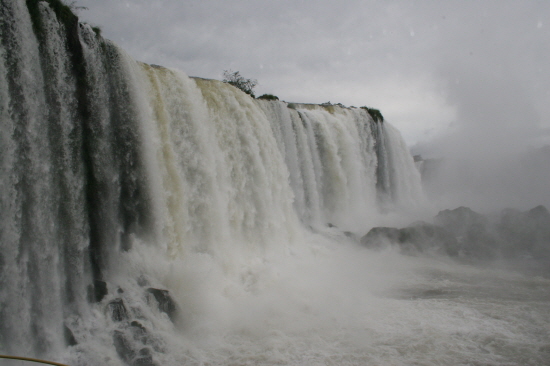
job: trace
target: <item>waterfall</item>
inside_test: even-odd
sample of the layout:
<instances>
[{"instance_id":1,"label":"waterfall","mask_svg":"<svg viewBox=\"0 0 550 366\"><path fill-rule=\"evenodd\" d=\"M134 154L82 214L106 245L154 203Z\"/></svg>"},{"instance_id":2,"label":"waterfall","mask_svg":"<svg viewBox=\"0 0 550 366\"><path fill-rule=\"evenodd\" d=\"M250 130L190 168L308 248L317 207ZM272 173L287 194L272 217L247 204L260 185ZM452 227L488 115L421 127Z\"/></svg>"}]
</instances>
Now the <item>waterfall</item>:
<instances>
[{"instance_id":1,"label":"waterfall","mask_svg":"<svg viewBox=\"0 0 550 366\"><path fill-rule=\"evenodd\" d=\"M108 358L112 364L145 362L169 347L166 334L185 333L185 308L180 320L167 319L171 302L162 305L163 288L173 292L176 305L186 295L177 289L190 287L176 281L174 263L210 260L229 278L248 278L245 270L276 255L286 255L308 241L302 238L325 229L329 223L345 230L361 232L376 213L421 199L420 177L398 132L387 121L375 121L365 109L256 100L233 87L218 81L192 78L177 70L137 62L111 42L100 37L90 26L81 23L58 1L1 0L0 9L0 341L0 352L56 359L62 357L76 364L100 365ZM151 309L151 302L156 300L163 311Z\"/></svg>"}]
</instances>

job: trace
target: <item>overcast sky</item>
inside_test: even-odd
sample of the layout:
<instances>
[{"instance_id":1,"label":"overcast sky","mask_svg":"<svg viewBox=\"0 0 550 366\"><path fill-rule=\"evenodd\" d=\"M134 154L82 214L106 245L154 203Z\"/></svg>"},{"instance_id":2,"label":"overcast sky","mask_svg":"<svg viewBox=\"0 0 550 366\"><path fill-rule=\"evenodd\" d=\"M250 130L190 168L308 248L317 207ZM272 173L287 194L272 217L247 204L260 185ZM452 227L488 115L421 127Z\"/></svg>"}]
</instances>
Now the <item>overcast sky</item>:
<instances>
[{"instance_id":1,"label":"overcast sky","mask_svg":"<svg viewBox=\"0 0 550 366\"><path fill-rule=\"evenodd\" d=\"M89 9L78 11L81 19L102 28L103 35L123 47L137 60L177 68L192 76L221 79L224 70L240 71L244 77L258 79L256 94L271 93L286 101L310 103L330 102L359 107L365 105L380 109L385 117L401 131L408 144L424 154L438 153L441 149L498 154L503 149L520 149L528 145L549 143L550 118L550 1L370 1L340 0L336 1L274 0L78 0L75 4Z\"/></svg>"}]
</instances>

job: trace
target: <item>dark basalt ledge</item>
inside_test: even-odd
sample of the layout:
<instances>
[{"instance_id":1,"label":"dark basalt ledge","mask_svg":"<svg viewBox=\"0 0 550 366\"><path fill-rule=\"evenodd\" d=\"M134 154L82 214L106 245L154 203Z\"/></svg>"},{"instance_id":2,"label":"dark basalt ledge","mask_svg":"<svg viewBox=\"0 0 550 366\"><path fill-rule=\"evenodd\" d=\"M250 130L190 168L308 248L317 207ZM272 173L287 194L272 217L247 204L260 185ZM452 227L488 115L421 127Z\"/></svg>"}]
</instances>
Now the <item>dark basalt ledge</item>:
<instances>
[{"instance_id":1,"label":"dark basalt ledge","mask_svg":"<svg viewBox=\"0 0 550 366\"><path fill-rule=\"evenodd\" d=\"M158 366L154 361L151 346L158 352L162 352L162 350L156 347L153 339L142 323L136 320L130 320L133 316L124 303L123 298L116 298L107 303L107 310L110 314L112 320L117 324L117 329L112 332L113 344L119 357L128 365L135 366Z\"/></svg>"},{"instance_id":2,"label":"dark basalt ledge","mask_svg":"<svg viewBox=\"0 0 550 366\"><path fill-rule=\"evenodd\" d=\"M152 295L158 304L158 309L162 312L166 313L171 320L174 321L177 315L177 309L176 304L170 295L168 290L159 289L155 288L147 288L147 292Z\"/></svg>"},{"instance_id":3,"label":"dark basalt ledge","mask_svg":"<svg viewBox=\"0 0 550 366\"><path fill-rule=\"evenodd\" d=\"M91 303L96 303L101 302L108 293L107 283L104 281L98 280L94 280L92 284L89 285L87 290L88 292L88 301Z\"/></svg>"},{"instance_id":4,"label":"dark basalt ledge","mask_svg":"<svg viewBox=\"0 0 550 366\"><path fill-rule=\"evenodd\" d=\"M458 256L457 240L446 230L442 227L424 222L418 222L408 227L400 229L389 227L376 227L372 229L365 235L361 238L360 243L367 248L379 250L390 245L397 245L404 254L413 255L428 252L434 252L440 254L446 254L450 256Z\"/></svg>"},{"instance_id":5,"label":"dark basalt ledge","mask_svg":"<svg viewBox=\"0 0 550 366\"><path fill-rule=\"evenodd\" d=\"M64 337L65 341L68 346L74 346L78 344L78 343L73 333L70 328L68 328L65 324L64 329Z\"/></svg>"},{"instance_id":6,"label":"dark basalt ledge","mask_svg":"<svg viewBox=\"0 0 550 366\"><path fill-rule=\"evenodd\" d=\"M120 297L109 302L107 306L112 320L116 322L120 322L128 319L128 312L124 303L122 299Z\"/></svg>"},{"instance_id":7,"label":"dark basalt ledge","mask_svg":"<svg viewBox=\"0 0 550 366\"><path fill-rule=\"evenodd\" d=\"M476 212L467 207L459 207L455 209L440 211L434 218L434 224L423 222L416 222L404 228L382 227L373 228L361 238L360 243L367 248L379 250L388 246L397 246L403 254L413 255L429 252L470 260L519 259L524 258L543 261L550 261L550 212L543 206L538 206L530 210L523 212L512 209L504 209L496 219Z\"/></svg>"},{"instance_id":8,"label":"dark basalt ledge","mask_svg":"<svg viewBox=\"0 0 550 366\"><path fill-rule=\"evenodd\" d=\"M125 332L119 330L115 330L113 334L113 342L116 351L119 357L127 364L133 366L157 366L157 364L153 361L153 357L151 351L148 347L143 347L136 351L132 346L132 343L129 339Z\"/></svg>"}]
</instances>

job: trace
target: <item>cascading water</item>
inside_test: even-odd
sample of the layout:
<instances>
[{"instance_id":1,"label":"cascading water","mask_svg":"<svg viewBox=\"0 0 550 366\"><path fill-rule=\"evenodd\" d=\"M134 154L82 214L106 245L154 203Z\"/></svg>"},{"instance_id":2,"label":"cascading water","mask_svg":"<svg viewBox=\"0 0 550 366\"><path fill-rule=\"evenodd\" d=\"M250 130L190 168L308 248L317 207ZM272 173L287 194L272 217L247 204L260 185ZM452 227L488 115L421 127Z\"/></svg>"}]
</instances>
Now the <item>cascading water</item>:
<instances>
[{"instance_id":1,"label":"cascading water","mask_svg":"<svg viewBox=\"0 0 550 366\"><path fill-rule=\"evenodd\" d=\"M297 104L253 99L226 83L189 77L178 71L134 61L127 54L83 24L58 1L1 0L0 13L0 352L54 359L73 365L376 364L405 364L403 356L421 359L426 353L408 349L402 338L417 336L415 319L425 311L399 299L376 297L403 272L411 288L419 284L406 272L425 263L407 261L395 253L376 254L361 250L341 230L363 233L381 212L414 205L422 200L419 174L398 132L386 122L373 120L366 109ZM423 342L434 347L447 347L444 328L426 335ZM451 305L429 309L458 323L463 320ZM453 335L459 353L471 346L469 338ZM481 318L475 313L466 322L474 337L483 338L473 327Z\"/></svg>"},{"instance_id":2,"label":"cascading water","mask_svg":"<svg viewBox=\"0 0 550 366\"><path fill-rule=\"evenodd\" d=\"M213 80L191 79L179 72L135 62L113 44L98 37L88 25L80 24L57 3L7 0L2 2L1 45L2 184L1 323L2 349L9 352L49 356L59 353L64 347L80 329L70 320L89 317L93 302L102 300L102 283L111 283L121 252L130 251L135 242L143 241L171 258L185 257L189 252L209 254L227 271L234 271L251 258L264 258L268 252L284 251L304 233L302 223L319 228L330 222L356 230L376 208L377 156L374 130L387 131L380 123L376 124L364 110L300 105L291 108L284 102L256 101L231 86Z\"/></svg>"}]
</instances>

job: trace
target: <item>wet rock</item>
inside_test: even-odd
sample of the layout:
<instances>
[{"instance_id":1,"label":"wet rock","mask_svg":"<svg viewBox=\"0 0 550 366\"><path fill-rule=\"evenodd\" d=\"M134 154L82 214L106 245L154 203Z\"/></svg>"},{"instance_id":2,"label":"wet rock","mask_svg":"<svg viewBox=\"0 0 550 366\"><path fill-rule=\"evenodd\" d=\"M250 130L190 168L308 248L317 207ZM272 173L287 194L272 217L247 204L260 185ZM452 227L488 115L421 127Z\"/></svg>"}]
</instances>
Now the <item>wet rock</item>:
<instances>
[{"instance_id":1,"label":"wet rock","mask_svg":"<svg viewBox=\"0 0 550 366\"><path fill-rule=\"evenodd\" d=\"M152 358L151 351L147 348L142 348L138 353L138 354L134 359L132 363L133 366L156 366L156 365L153 361L153 356Z\"/></svg>"},{"instance_id":2,"label":"wet rock","mask_svg":"<svg viewBox=\"0 0 550 366\"><path fill-rule=\"evenodd\" d=\"M146 333L146 329L140 322L133 320L130 324L131 327L135 328L141 332Z\"/></svg>"},{"instance_id":3,"label":"wet rock","mask_svg":"<svg viewBox=\"0 0 550 366\"><path fill-rule=\"evenodd\" d=\"M373 249L380 249L389 245L397 245L402 253L410 255L414 255L430 251L442 252L452 256L458 255L458 243L455 237L443 228L435 225L424 222L419 222L408 227L400 229L388 227L376 227L370 230L366 235L361 238L361 244L366 247Z\"/></svg>"},{"instance_id":4,"label":"wet rock","mask_svg":"<svg viewBox=\"0 0 550 366\"><path fill-rule=\"evenodd\" d=\"M403 250L409 254L421 253L430 251L433 252L444 253L450 256L459 256L460 247L458 241L452 234L442 227L424 222L417 222L406 228L400 229L399 242Z\"/></svg>"},{"instance_id":5,"label":"wet rock","mask_svg":"<svg viewBox=\"0 0 550 366\"><path fill-rule=\"evenodd\" d=\"M127 310L122 299L120 297L109 302L108 307L112 320L118 322L125 320L128 318Z\"/></svg>"},{"instance_id":6,"label":"wet rock","mask_svg":"<svg viewBox=\"0 0 550 366\"><path fill-rule=\"evenodd\" d=\"M73 346L78 344L71 329L66 326L64 326L64 337L65 341L68 346Z\"/></svg>"},{"instance_id":7,"label":"wet rock","mask_svg":"<svg viewBox=\"0 0 550 366\"><path fill-rule=\"evenodd\" d=\"M108 293L107 284L105 281L99 280L94 280L93 283L88 286L88 300L90 303L101 302L103 299Z\"/></svg>"},{"instance_id":8,"label":"wet rock","mask_svg":"<svg viewBox=\"0 0 550 366\"><path fill-rule=\"evenodd\" d=\"M546 207L542 205L540 205L530 210L526 213L528 217L537 220L549 221L550 219L550 213Z\"/></svg>"},{"instance_id":9,"label":"wet rock","mask_svg":"<svg viewBox=\"0 0 550 366\"><path fill-rule=\"evenodd\" d=\"M467 207L462 206L452 210L444 210L439 212L434 219L434 223L444 228L456 236L464 236L473 233L485 231L488 225L488 220L485 216L474 211Z\"/></svg>"},{"instance_id":10,"label":"wet rock","mask_svg":"<svg viewBox=\"0 0 550 366\"><path fill-rule=\"evenodd\" d=\"M137 280L138 285L142 287L149 285L149 282L145 276L141 275L140 275Z\"/></svg>"},{"instance_id":11,"label":"wet rock","mask_svg":"<svg viewBox=\"0 0 550 366\"><path fill-rule=\"evenodd\" d=\"M453 234L457 239L460 245L461 256L481 260L493 259L499 256L500 250L500 239L498 233L489 223L488 218L466 207L460 207L453 210L448 210L440 211L434 219L434 222Z\"/></svg>"},{"instance_id":12,"label":"wet rock","mask_svg":"<svg viewBox=\"0 0 550 366\"><path fill-rule=\"evenodd\" d=\"M507 244L503 249L505 257L518 257L533 256L539 258L550 258L550 214L544 206L540 205L526 212L521 212L518 210L506 209L501 212L500 222L498 226L499 233L503 241Z\"/></svg>"},{"instance_id":13,"label":"wet rock","mask_svg":"<svg viewBox=\"0 0 550 366\"><path fill-rule=\"evenodd\" d=\"M359 241L359 239L355 233L348 231L344 231L343 234L347 237L355 241Z\"/></svg>"},{"instance_id":14,"label":"wet rock","mask_svg":"<svg viewBox=\"0 0 550 366\"><path fill-rule=\"evenodd\" d=\"M148 342L148 337L147 330L140 322L133 320L130 324L130 329L132 333L135 340L140 341L145 344Z\"/></svg>"},{"instance_id":15,"label":"wet rock","mask_svg":"<svg viewBox=\"0 0 550 366\"><path fill-rule=\"evenodd\" d=\"M166 313L171 320L174 321L176 316L177 310L176 305L170 295L168 290L159 289L153 288L147 288L147 292L153 295L158 304L158 309L163 312Z\"/></svg>"},{"instance_id":16,"label":"wet rock","mask_svg":"<svg viewBox=\"0 0 550 366\"><path fill-rule=\"evenodd\" d=\"M434 219L434 224L423 222L416 222L405 228L377 227L370 230L360 241L363 246L373 249L379 249L389 245L398 246L402 253L410 255L416 255L420 253L433 252L476 262L498 259L506 259L514 261L525 259L536 259L537 262L546 263L550 261L550 213L547 208L541 205L525 212L515 209L507 209L502 211L500 217L489 217L476 212L467 207L461 207L451 210L440 211Z\"/></svg>"},{"instance_id":17,"label":"wet rock","mask_svg":"<svg viewBox=\"0 0 550 366\"><path fill-rule=\"evenodd\" d=\"M137 344L131 342L131 338L121 330L116 330L113 334L113 343L115 347L117 353L120 358L127 364L133 366L158 366L154 363L152 353L149 347L143 347L137 352L136 349Z\"/></svg>"},{"instance_id":18,"label":"wet rock","mask_svg":"<svg viewBox=\"0 0 550 366\"><path fill-rule=\"evenodd\" d=\"M374 227L365 235L361 238L360 243L364 246L370 249L381 249L387 246L392 243L398 243L400 234L399 229L391 227Z\"/></svg>"},{"instance_id":19,"label":"wet rock","mask_svg":"<svg viewBox=\"0 0 550 366\"><path fill-rule=\"evenodd\" d=\"M113 343L115 347L117 353L121 359L128 363L135 358L135 352L132 348L130 343L123 332L116 329L113 334Z\"/></svg>"}]
</instances>

